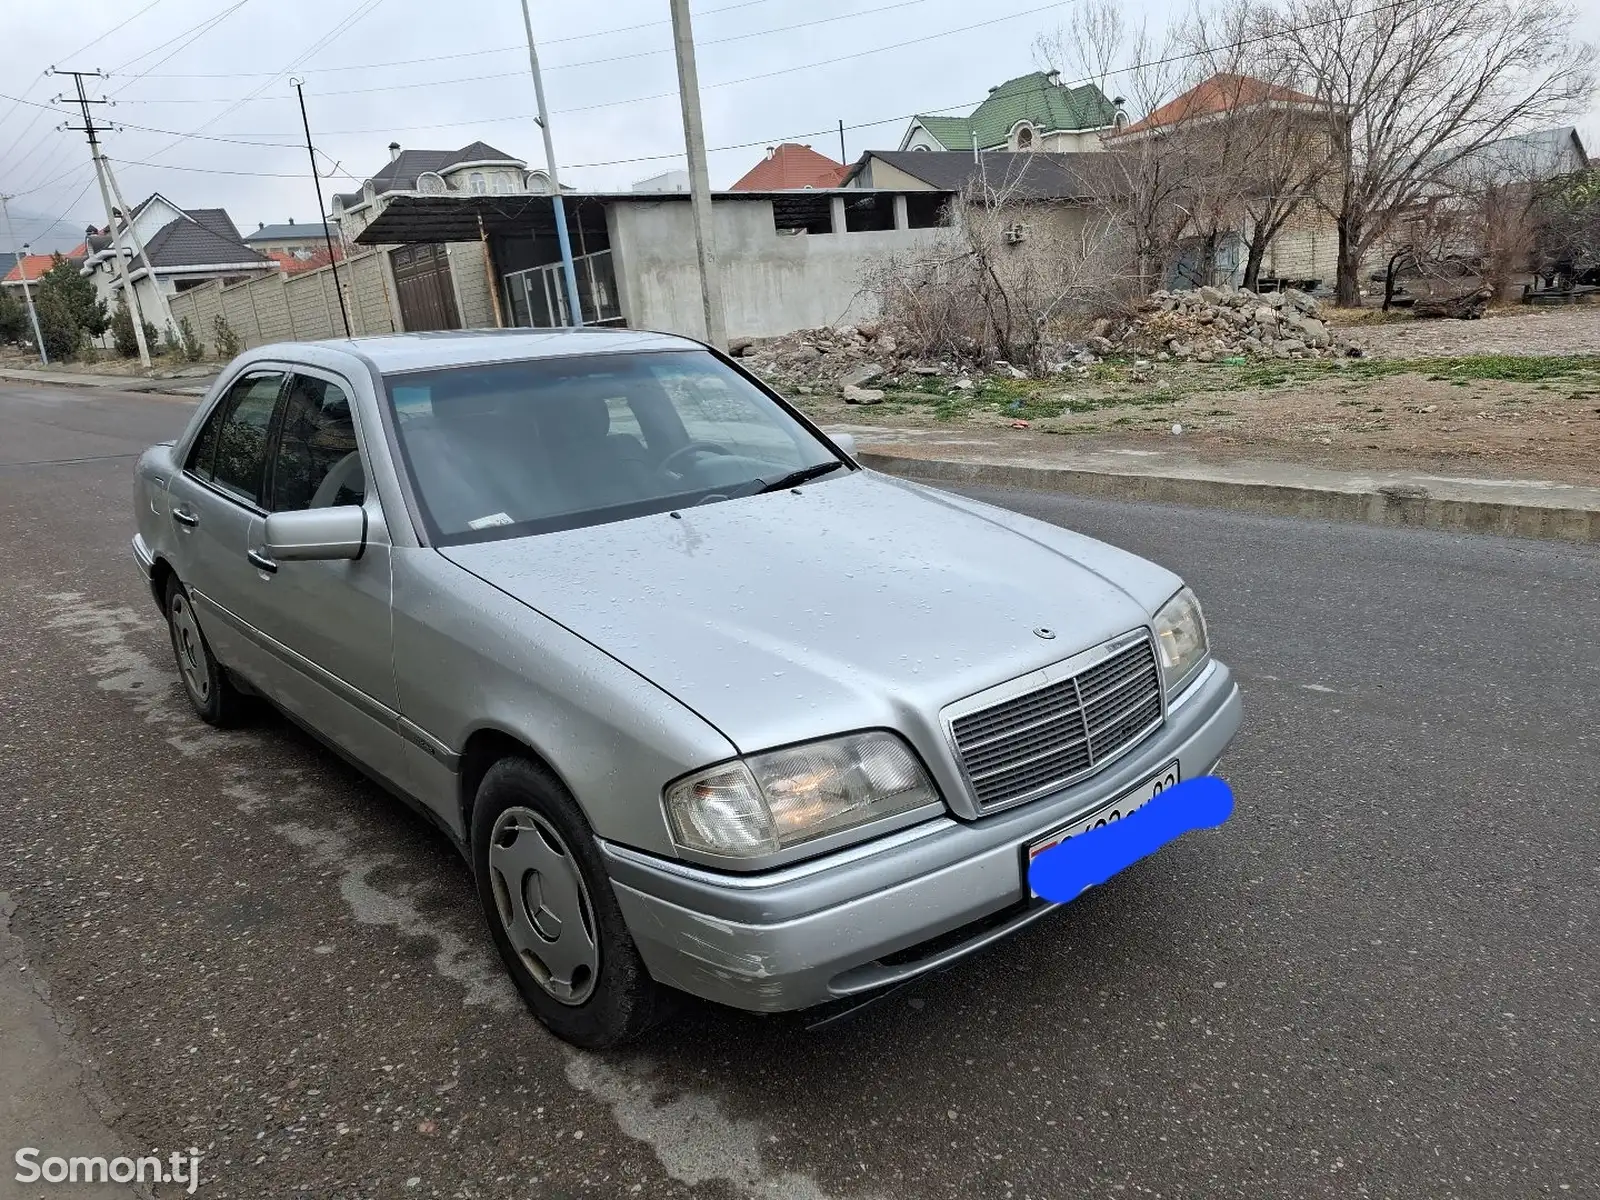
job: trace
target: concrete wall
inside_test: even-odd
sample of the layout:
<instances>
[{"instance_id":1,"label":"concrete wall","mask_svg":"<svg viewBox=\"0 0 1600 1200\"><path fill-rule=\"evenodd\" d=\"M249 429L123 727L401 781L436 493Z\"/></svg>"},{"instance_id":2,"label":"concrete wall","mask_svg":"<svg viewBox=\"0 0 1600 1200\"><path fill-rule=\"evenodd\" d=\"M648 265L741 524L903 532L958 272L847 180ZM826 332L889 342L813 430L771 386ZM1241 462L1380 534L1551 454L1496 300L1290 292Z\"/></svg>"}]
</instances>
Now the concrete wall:
<instances>
[{"instance_id":1,"label":"concrete wall","mask_svg":"<svg viewBox=\"0 0 1600 1200\"><path fill-rule=\"evenodd\" d=\"M902 190L935 190L933 185L894 166L874 156L853 186L864 188Z\"/></svg>"},{"instance_id":2,"label":"concrete wall","mask_svg":"<svg viewBox=\"0 0 1600 1200\"><path fill-rule=\"evenodd\" d=\"M447 247L458 311L462 328L496 328L485 263L485 251L481 242L449 243Z\"/></svg>"},{"instance_id":3,"label":"concrete wall","mask_svg":"<svg viewBox=\"0 0 1600 1200\"><path fill-rule=\"evenodd\" d=\"M729 336L776 336L799 329L866 319L876 314L876 303L863 289L862 270L893 255L937 243L950 233L944 228L816 235L778 235L771 200L716 198L712 209ZM704 328L690 205L687 201L638 201L609 205L608 226L624 316L630 326L703 337Z\"/></svg>"},{"instance_id":4,"label":"concrete wall","mask_svg":"<svg viewBox=\"0 0 1600 1200\"><path fill-rule=\"evenodd\" d=\"M323 268L289 277L277 274L226 287L217 280L168 298L175 322L185 316L210 355L217 354L215 321L219 313L247 348L277 341L312 340L345 336L332 268ZM375 250L338 264L352 332L358 336L397 332L402 328L386 251Z\"/></svg>"}]
</instances>

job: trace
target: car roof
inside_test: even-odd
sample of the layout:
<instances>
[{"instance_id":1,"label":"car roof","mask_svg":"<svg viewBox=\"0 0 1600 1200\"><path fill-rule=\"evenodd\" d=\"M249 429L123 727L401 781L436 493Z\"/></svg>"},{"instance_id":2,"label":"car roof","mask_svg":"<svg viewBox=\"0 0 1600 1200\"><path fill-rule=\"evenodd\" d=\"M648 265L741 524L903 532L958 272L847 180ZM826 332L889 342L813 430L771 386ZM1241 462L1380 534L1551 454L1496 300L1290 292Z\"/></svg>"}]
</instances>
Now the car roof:
<instances>
[{"instance_id":1,"label":"car roof","mask_svg":"<svg viewBox=\"0 0 1600 1200\"><path fill-rule=\"evenodd\" d=\"M311 360L322 356L304 354L310 348L359 356L383 373L389 373L550 357L704 349L701 344L687 338L647 331L611 328L562 328L550 329L435 331L281 344L259 347L251 356Z\"/></svg>"}]
</instances>

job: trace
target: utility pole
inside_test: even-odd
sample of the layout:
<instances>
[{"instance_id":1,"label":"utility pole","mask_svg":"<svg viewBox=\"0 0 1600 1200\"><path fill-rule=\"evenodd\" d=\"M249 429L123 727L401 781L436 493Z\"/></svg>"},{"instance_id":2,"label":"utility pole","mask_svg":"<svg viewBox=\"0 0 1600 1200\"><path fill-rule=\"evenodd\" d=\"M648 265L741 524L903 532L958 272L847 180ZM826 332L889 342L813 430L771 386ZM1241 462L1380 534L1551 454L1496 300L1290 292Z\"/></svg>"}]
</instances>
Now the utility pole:
<instances>
[{"instance_id":1,"label":"utility pole","mask_svg":"<svg viewBox=\"0 0 1600 1200\"><path fill-rule=\"evenodd\" d=\"M691 205L701 283L706 341L719 350L726 352L728 343L716 253L708 168L688 0L670 0L688 164L691 180Z\"/></svg>"},{"instance_id":2,"label":"utility pole","mask_svg":"<svg viewBox=\"0 0 1600 1200\"><path fill-rule=\"evenodd\" d=\"M17 244L11 225L7 203L13 197L6 195L0 195L0 214L4 219L7 238L17 256L17 268L22 282L25 304L29 315L42 364L48 367L49 361L38 319L29 288L26 273L26 260L30 246Z\"/></svg>"},{"instance_id":3,"label":"utility pole","mask_svg":"<svg viewBox=\"0 0 1600 1200\"><path fill-rule=\"evenodd\" d=\"M291 81L297 91L310 164L317 195L319 219L322 223L336 290L339 300L341 316L347 340L353 337L344 295L338 272L338 265L324 208L320 182L303 93L303 81L297 78Z\"/></svg>"},{"instance_id":4,"label":"utility pole","mask_svg":"<svg viewBox=\"0 0 1600 1200\"><path fill-rule=\"evenodd\" d=\"M83 127L62 126L86 133L107 220L116 272L128 304L141 364L147 369L152 367L150 349L145 338L143 313L136 293L129 279L129 273L122 254L121 233L118 229L106 177L108 172L97 138L90 105L108 103L102 99L92 100L88 98L83 81L85 77L102 78L101 72L62 71L51 68L52 73L74 77L77 99L84 122ZM154 291L158 292L159 286L146 259L146 271ZM131 214L125 212L126 225L131 228Z\"/></svg>"},{"instance_id":5,"label":"utility pole","mask_svg":"<svg viewBox=\"0 0 1600 1200\"><path fill-rule=\"evenodd\" d=\"M554 216L563 269L570 321L573 326L582 326L584 322L565 213L563 197L559 181L555 154L539 64L535 44L528 0L521 0L532 76L534 85L538 115L537 120L542 132L549 180L553 195Z\"/></svg>"},{"instance_id":6,"label":"utility pole","mask_svg":"<svg viewBox=\"0 0 1600 1200\"><path fill-rule=\"evenodd\" d=\"M848 161L846 150L844 121L841 118L838 123L841 155L841 164L848 165Z\"/></svg>"}]
</instances>

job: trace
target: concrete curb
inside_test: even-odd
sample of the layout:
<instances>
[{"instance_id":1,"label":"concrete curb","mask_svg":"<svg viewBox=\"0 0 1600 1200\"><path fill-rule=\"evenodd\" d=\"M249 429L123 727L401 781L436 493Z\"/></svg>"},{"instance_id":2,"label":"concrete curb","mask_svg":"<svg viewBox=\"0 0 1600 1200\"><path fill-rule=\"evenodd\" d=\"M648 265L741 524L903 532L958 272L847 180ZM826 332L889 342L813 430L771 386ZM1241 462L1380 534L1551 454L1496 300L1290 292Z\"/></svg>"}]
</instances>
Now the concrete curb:
<instances>
[{"instance_id":1,"label":"concrete curb","mask_svg":"<svg viewBox=\"0 0 1600 1200\"><path fill-rule=\"evenodd\" d=\"M927 483L1028 488L1126 500L1155 501L1231 509L1262 514L1352 521L1383 526L1417 528L1600 544L1600 510L1491 501L1449 499L1426 495L1425 489L1401 486L1370 491L1351 491L1216 479L920 458L867 451L857 456L864 466Z\"/></svg>"},{"instance_id":2,"label":"concrete curb","mask_svg":"<svg viewBox=\"0 0 1600 1200\"><path fill-rule=\"evenodd\" d=\"M199 397L205 395L215 378L190 377L169 379L154 379L139 377L115 378L92 375L89 379L64 373L58 375L42 372L22 372L0 371L0 381L17 384L56 386L140 394L153 394L182 397Z\"/></svg>"}]
</instances>

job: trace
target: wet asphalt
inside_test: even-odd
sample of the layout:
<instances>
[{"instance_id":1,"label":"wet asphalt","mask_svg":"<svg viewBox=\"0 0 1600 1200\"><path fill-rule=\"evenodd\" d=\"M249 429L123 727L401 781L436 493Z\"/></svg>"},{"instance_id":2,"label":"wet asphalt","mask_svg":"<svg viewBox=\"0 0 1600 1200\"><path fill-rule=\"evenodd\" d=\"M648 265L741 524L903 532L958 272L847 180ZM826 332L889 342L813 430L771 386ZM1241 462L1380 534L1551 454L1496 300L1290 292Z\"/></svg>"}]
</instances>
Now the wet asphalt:
<instances>
[{"instance_id":1,"label":"wet asphalt","mask_svg":"<svg viewBox=\"0 0 1600 1200\"><path fill-rule=\"evenodd\" d=\"M406 810L281 718L221 735L191 717L172 669L164 628L128 552L132 461L147 443L176 435L192 409L183 401L52 388L0 388L0 887L16 907L9 925L94 1074L109 1127L131 1151L200 1147L202 1197L995 1197L1582 1196L1600 1187L1600 549L1008 492L971 494L1114 541L1182 572L1204 600L1216 651L1235 668L1246 696L1246 725L1223 764L1240 804L1227 826L1184 839L1003 945L815 1033L799 1018L757 1018L690 1001L676 1022L625 1054L582 1054L555 1041L517 1005L480 924L466 870L451 848Z\"/></svg>"}]
</instances>

